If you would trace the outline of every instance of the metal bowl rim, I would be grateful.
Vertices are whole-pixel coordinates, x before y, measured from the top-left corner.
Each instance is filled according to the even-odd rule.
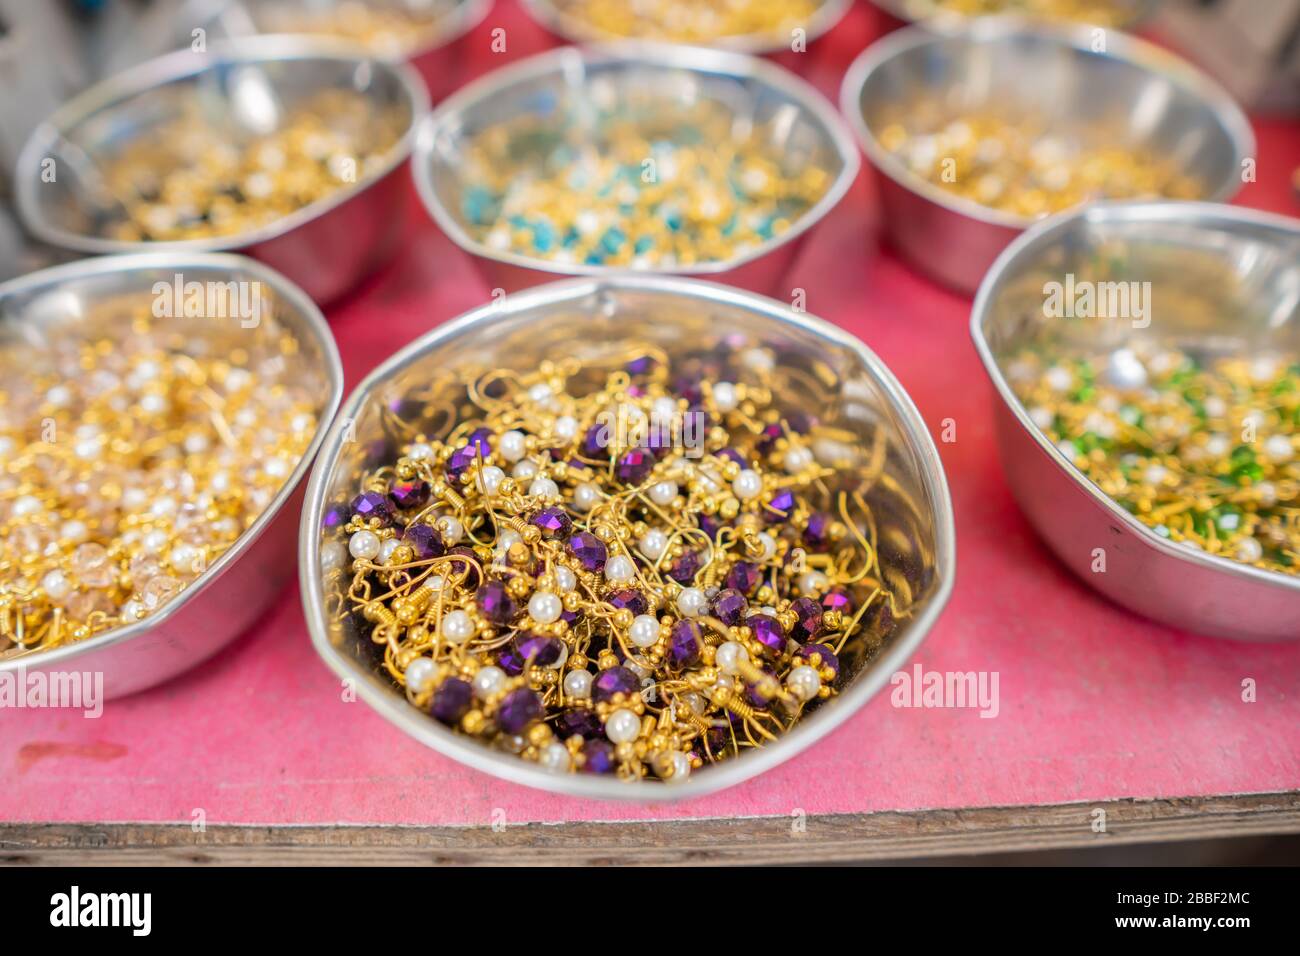
[[[317,458],[305,495],[300,532],[299,559],[300,590],[311,641],[322,660],[342,680],[352,680],[360,697],[391,724],[445,756],[507,781],[572,796],[645,802],[666,802],[697,797],[740,783],[800,753],[854,715],[916,651],[950,599],[955,577],[955,529],[951,499],[941,459],[922,417],[896,377],[862,341],[826,321],[794,310],[781,302],[716,283],[672,277],[624,275],[596,279],[578,278],[546,284],[507,296],[502,302],[481,306],[443,324],[399,350],[370,373],[348,396]],[[820,708],[773,745],[714,766],[675,786],[648,781],[634,783],[580,774],[554,774],[510,754],[501,753],[450,730],[412,707],[397,691],[375,686],[356,664],[331,645],[325,626],[319,536],[329,482],[348,426],[376,390],[395,375],[454,339],[486,331],[499,321],[541,308],[618,292],[649,293],[744,309],[815,335],[851,351],[880,388],[921,468],[920,480],[934,504],[935,588],[905,637],[897,641],[829,707]]]
[[[0,303],[8,296],[43,287],[55,289],[64,281],[152,269],[210,269],[251,276],[273,288],[276,298],[296,310],[320,348],[330,391],[318,414],[318,423],[310,444],[266,508],[227,550],[193,582],[155,614],[134,623],[112,629],[81,641],[0,661],[0,672],[60,664],[132,639],[166,623],[213,584],[222,574],[251,548],[296,491],[323,442],[343,394],[343,372],[337,345],[319,308],[300,288],[270,267],[247,257],[229,253],[199,253],[184,255],[151,252],[128,255],[96,257],[51,267],[0,283]]]
[[[1057,237],[1070,231],[1080,221],[1100,224],[1123,223],[1177,223],[1200,228],[1221,225],[1253,225],[1289,233],[1300,240],[1300,220],[1271,213],[1214,203],[1162,201],[1150,202],[1111,201],[1098,203],[1049,217],[1017,237],[997,258],[983,280],[974,301],[970,323],[971,336],[987,376],[1005,406],[1051,460],[1115,520],[1161,554],[1216,573],[1300,593],[1300,576],[1262,569],[1164,539],[1124,509],[1077,469],[1030,419],[1022,402],[1016,397],[986,339],[983,328],[991,314],[994,296],[1003,276],[1016,265],[1050,247]]]
[[[620,274],[705,277],[721,274],[753,262],[800,237],[823,220],[847,193],[861,165],[853,139],[833,105],[808,83],[780,66],[746,54],[698,47],[637,41],[622,41],[617,43],[561,47],[516,61],[470,82],[442,102],[420,125],[412,157],[413,177],[422,203],[442,231],[463,251],[479,258],[564,277],[599,277]],[[636,268],[554,262],[509,251],[493,250],[469,235],[437,196],[431,177],[433,142],[448,118],[464,112],[466,107],[491,98],[496,91],[540,75],[562,72],[566,62],[587,64],[619,62],[731,75],[735,78],[753,78],[784,93],[823,126],[843,166],[825,194],[781,235],[772,237],[741,256],[688,266]]]
[[[544,28],[572,44],[583,44],[617,42],[620,38],[609,36],[594,30],[584,29],[579,18],[559,11],[552,0],[521,0],[521,5],[532,19]],[[750,33],[717,38],[711,41],[691,43],[684,41],[661,40],[656,42],[675,42],[681,45],[705,47],[755,55],[782,53],[788,48],[783,44],[777,44],[764,34]],[[852,6],[852,0],[823,0],[806,26],[806,40],[811,43],[827,33],[840,22]],[[623,38],[635,41],[634,37]]]
[[[1094,56],[1125,62],[1151,75],[1161,77],[1191,93],[1215,116],[1235,150],[1232,172],[1197,202],[1226,202],[1242,188],[1239,170],[1242,159],[1255,155],[1256,143],[1251,123],[1230,95],[1215,81],[1186,60],[1148,42],[1116,30],[1108,31],[1106,52],[1094,52],[1089,45],[1094,27],[1084,24],[1041,22],[1010,16],[981,17],[960,29],[938,32],[919,24],[899,29],[867,46],[852,62],[841,85],[839,107],[853,131],[856,140],[874,168],[902,188],[953,213],[984,223],[1021,231],[1049,217],[1032,218],[1000,211],[944,190],[911,171],[880,145],[859,108],[861,93],[876,71],[898,56],[923,45],[956,40],[971,44],[1024,35]]]
[[[30,175],[18,178],[14,197],[22,220],[37,237],[56,246],[92,254],[161,251],[184,253],[239,250],[270,241],[319,218],[358,196],[399,167],[412,152],[417,130],[430,105],[428,92],[417,71],[406,62],[363,53],[348,41],[299,35],[261,34],[215,41],[204,55],[187,50],[173,51],[136,65],[97,83],[65,103],[33,129],[20,153],[16,169],[37,169],[45,148],[61,139],[64,131],[113,105],[123,103],[171,82],[198,75],[218,63],[244,63],[329,60],[371,65],[393,72],[412,112],[409,124],[380,167],[321,199],[249,232],[177,241],[123,241],[68,231],[47,222],[35,198],[36,180]]]
[[[915,17],[904,10],[905,0],[871,0],[874,6],[882,12],[910,25],[922,24],[936,30],[948,30],[961,27],[973,20],[989,18],[995,14],[962,14],[955,11],[948,11],[929,17]],[[1102,29],[1131,31],[1151,17],[1161,0],[1136,0],[1134,14],[1122,22]],[[1085,21],[1065,21],[1084,24],[1091,27],[1099,26]],[[1040,17],[1041,22],[1062,22],[1054,19]],[[1031,14],[1020,14],[1024,19],[1035,20]],[[997,16],[1010,16],[1015,14],[997,14]]]

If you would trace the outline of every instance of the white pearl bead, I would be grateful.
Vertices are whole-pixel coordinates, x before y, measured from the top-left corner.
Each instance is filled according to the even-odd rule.
[[[438,518],[434,524],[446,546],[452,546],[458,543],[463,537],[463,527],[461,522],[455,517],[448,515],[443,515]]]
[[[496,494],[501,483],[506,477],[503,470],[495,466],[484,466],[479,474],[477,485],[479,490],[489,495]]]
[[[654,645],[659,639],[660,625],[657,619],[651,615],[644,614],[636,616],[633,620],[629,630],[629,637],[633,644],[642,648],[648,648]]]
[[[716,648],[715,655],[715,665],[725,673],[735,673],[739,664],[749,660],[748,652],[741,643],[733,641],[727,641]]]
[[[684,781],[689,777],[691,770],[691,765],[690,760],[687,755],[679,751],[677,751],[672,754],[671,760],[672,772],[667,781],[673,783],[679,783]]]
[[[563,683],[564,693],[571,698],[584,699],[590,696],[593,678],[590,672],[583,670],[574,670],[566,674]]]
[[[640,539],[638,543],[639,549],[643,555],[653,561],[658,559],[668,547],[668,537],[664,532],[657,529],[649,529]]]
[[[734,409],[738,402],[735,387],[731,382],[719,382],[713,386],[712,392],[714,401],[720,411],[726,412]]]
[[[363,559],[372,559],[378,555],[380,548],[380,540],[373,532],[366,530],[359,530],[352,535],[349,541],[349,550],[354,558]]]
[[[563,602],[556,594],[545,591],[538,591],[529,599],[528,611],[533,620],[542,624],[550,624],[557,620],[563,612]]]
[[[1290,439],[1284,435],[1272,435],[1265,441],[1264,452],[1269,458],[1277,462],[1286,462],[1292,458],[1294,450]]]
[[[50,599],[57,602],[63,599],[71,590],[71,585],[67,577],[61,570],[54,569],[47,572],[41,579],[41,585]]]
[[[795,446],[788,449],[783,459],[783,466],[786,472],[792,474],[797,474],[808,468],[813,462],[813,453],[809,448],[801,446]]]
[[[618,584],[632,580],[635,576],[636,571],[635,566],[631,559],[624,555],[612,555],[606,562],[604,572],[606,580],[610,583]]]
[[[762,549],[760,560],[764,562],[769,561],[775,555],[776,547],[776,542],[772,535],[766,532],[761,532],[758,537],[759,542]]]
[[[30,495],[23,495],[14,500],[11,511],[14,517],[23,517],[37,514],[42,511],[42,506],[40,500],[34,496]]]
[[[507,681],[507,676],[504,671],[494,665],[488,665],[479,669],[475,674],[472,680],[472,687],[475,695],[480,698],[487,698],[500,691]]]
[[[605,732],[608,739],[614,743],[625,743],[633,741],[639,736],[641,721],[634,712],[625,708],[620,708],[610,713],[605,722]]]
[[[560,416],[555,421],[553,425],[553,429],[556,436],[564,441],[570,441],[576,436],[578,424],[575,418],[571,416]]]
[[[546,383],[539,383],[534,385],[530,388],[528,393],[531,400],[535,402],[542,403],[548,402],[552,398],[553,394],[551,386]]]
[[[418,657],[409,663],[405,671],[405,679],[408,690],[417,693],[423,690],[429,681],[433,678],[436,667],[431,659],[423,657]]]
[[[799,665],[791,670],[786,679],[786,686],[790,693],[801,701],[807,701],[816,696],[821,686],[821,677],[817,670],[809,665]]]
[[[527,480],[533,478],[538,472],[538,465],[530,459],[526,459],[516,463],[511,472],[512,477],[521,480]]]
[[[739,473],[732,483],[732,490],[736,497],[742,500],[749,500],[757,497],[763,491],[763,484],[761,476],[753,470],[745,469]]]
[[[377,563],[386,564],[388,563],[393,553],[399,545],[398,539],[394,537],[383,540],[377,557]],[[173,558],[173,564],[177,563]]]
[[[196,566],[200,558],[200,552],[194,546],[183,543],[172,548],[168,555],[168,560],[174,569],[179,572],[196,572],[201,569]],[[390,539],[381,543],[380,557],[386,560],[384,553],[385,547],[391,543],[396,547],[396,539]]]
[[[74,543],[82,543],[89,535],[89,529],[85,523],[77,519],[73,519],[63,523],[60,530],[60,536]]]
[[[496,449],[507,462],[516,462],[523,458],[526,452],[526,437],[521,431],[511,430],[506,432],[501,436]]]
[[[432,457],[433,451],[431,446],[426,443],[413,443],[407,451],[407,457],[413,460],[425,460]]]
[[[560,593],[566,593],[573,590],[576,586],[577,582],[576,574],[569,568],[562,566],[555,567],[554,574],[557,588]]]
[[[528,491],[528,495],[543,497],[553,497],[558,495],[558,488],[556,484],[552,479],[545,477],[538,477],[531,482]]]
[[[148,554],[157,554],[167,545],[169,538],[166,532],[159,529],[155,529],[146,533],[141,541],[141,546]]]
[[[1148,374],[1142,362],[1132,350],[1125,348],[1114,350],[1109,357],[1104,375],[1109,384],[1120,389],[1130,390],[1144,388],[1148,381]]]
[[[1263,554],[1263,549],[1261,544],[1255,537],[1249,537],[1241,539],[1236,548],[1236,557],[1240,560],[1248,563],[1252,563],[1260,560]]]
[[[328,542],[322,546],[320,560],[320,564],[323,571],[329,571],[343,566],[346,551],[338,541]]]
[[[595,484],[588,482],[580,483],[574,490],[573,505],[579,511],[589,511],[601,500],[601,494],[599,489]]]
[[[472,620],[464,610],[456,609],[445,615],[442,620],[442,634],[450,643],[459,644],[464,642],[473,636],[475,629]]]
[[[132,598],[126,602],[122,608],[122,616],[125,622],[130,622],[140,620],[145,616],[146,610],[141,602]]]
[[[702,614],[707,607],[708,599],[701,589],[693,587],[683,588],[676,600],[676,606],[684,617],[693,617]]]
[[[652,403],[651,410],[651,415],[652,419],[658,422],[671,422],[676,415],[678,410],[678,404],[675,399],[668,397],[662,397],[657,399]]]
[[[499,532],[495,541],[496,550],[501,553],[508,551],[511,546],[522,541],[520,534],[512,529],[504,528]]]
[[[649,499],[656,504],[663,506],[670,504],[678,495],[678,486],[674,480],[664,480],[652,485],[648,492]]]
[[[570,769],[571,757],[567,747],[559,741],[552,741],[542,748],[538,757],[539,765],[550,772],[563,772]]]
[[[820,594],[829,584],[827,577],[823,572],[813,570],[803,573],[798,580],[798,588],[802,594],[811,596]]]

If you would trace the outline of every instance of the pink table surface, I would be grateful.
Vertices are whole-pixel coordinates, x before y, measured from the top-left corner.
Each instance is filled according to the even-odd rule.
[[[1246,645],[1177,632],[1132,616],[1092,593],[1052,558],[1020,515],[1003,481],[991,429],[992,396],[968,339],[969,301],[928,283],[878,244],[874,188],[864,176],[813,240],[787,281],[807,290],[809,310],[863,338],[900,377],[938,438],[943,419],[956,421],[957,441],[939,446],[953,491],[958,537],[958,584],[948,609],[915,658],[926,670],[995,671],[1000,675],[1000,714],[986,720],[973,710],[898,709],[884,692],[823,742],[753,781],[707,798],[665,807],[583,801],[532,791],[468,769],[411,741],[360,704],[342,701],[341,688],[310,648],[296,589],[287,592],[262,623],[211,662],[164,686],[109,705],[97,721],[67,710],[0,712],[0,821],[187,822],[202,808],[208,823],[484,825],[502,817],[511,822],[729,817],[1038,804],[1279,791],[1300,788],[1300,645]],[[396,262],[330,313],[350,384],[405,342],[488,298],[470,262],[424,217],[413,193],[409,239]],[[1257,120],[1259,182],[1245,187],[1240,204],[1297,215],[1287,179],[1300,161],[1300,124]],[[546,47],[548,39],[509,3],[501,3],[472,38],[476,72]],[[875,14],[861,6],[809,55],[813,81],[831,93],[849,60],[881,30]],[[487,53],[495,26],[506,27],[508,54]],[[1257,701],[1241,701],[1245,678],[1257,681]]]

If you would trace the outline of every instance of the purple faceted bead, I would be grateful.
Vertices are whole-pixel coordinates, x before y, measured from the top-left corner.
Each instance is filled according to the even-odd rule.
[[[692,581],[700,569],[701,561],[698,553],[694,551],[686,551],[668,563],[666,573],[674,580],[681,584],[687,584]]]
[[[713,606],[714,616],[729,626],[736,626],[741,624],[748,612],[748,603],[744,595],[738,590],[728,588],[719,592],[714,599]]]
[[[491,441],[493,434],[491,430],[485,427],[480,427],[471,432],[467,440],[467,445],[477,450],[480,457],[486,458],[492,452]]]
[[[414,509],[423,507],[429,501],[431,489],[429,482],[419,479],[409,481],[394,481],[390,488],[390,496],[395,504],[401,509]]]
[[[541,701],[537,694],[529,688],[519,688],[506,695],[497,710],[496,720],[501,729],[510,734],[519,734],[542,715],[543,709]]]
[[[781,624],[776,618],[766,614],[753,614],[748,617],[745,623],[752,631],[755,638],[762,647],[764,655],[770,658],[778,657],[784,650],[786,643],[786,637]]]
[[[353,499],[351,503],[351,509],[354,516],[364,520],[379,519],[383,527],[391,524],[394,516],[392,503],[386,495],[376,492],[366,492]]]
[[[527,661],[514,645],[510,644],[500,650],[497,655],[496,664],[508,675],[514,677],[521,675],[526,667]]]
[[[637,448],[629,451],[620,458],[616,467],[616,472],[620,480],[629,485],[641,485],[649,476],[655,463],[654,455],[644,448]]]
[[[701,628],[694,621],[680,620],[673,625],[670,638],[669,655],[673,664],[679,668],[688,668],[699,661],[703,644]]]
[[[445,724],[454,725],[461,719],[471,706],[473,695],[471,683],[458,678],[452,677],[446,679],[434,690],[430,705],[430,712],[434,718]]]
[[[572,529],[572,521],[566,512],[561,507],[549,507],[543,509],[532,518],[532,523],[541,529],[546,538],[555,538],[568,536]]]
[[[645,375],[652,371],[658,365],[657,361],[653,356],[645,355],[633,359],[625,365],[625,370],[631,375]]]
[[[702,531],[712,540],[716,540],[717,533],[725,524],[716,517],[701,513],[697,515],[698,528]]]
[[[756,445],[757,450],[763,455],[767,455],[774,449],[776,441],[784,436],[784,432],[780,424],[773,423],[766,426],[760,434],[760,437]]]
[[[593,710],[582,708],[573,708],[560,713],[556,720],[555,731],[558,738],[563,741],[576,735],[588,739],[603,738],[603,724]]]
[[[607,702],[620,693],[630,696],[639,690],[640,682],[635,672],[624,666],[615,666],[602,671],[593,681],[592,692],[593,700],[598,703]]]
[[[790,489],[780,489],[768,503],[767,507],[763,511],[763,517],[769,522],[781,522],[787,520],[793,512],[795,507],[795,495]]]
[[[802,647],[796,652],[796,656],[804,660],[811,665],[819,669],[830,668],[837,679],[839,675],[840,667],[837,655],[825,644],[811,643]]]
[[[346,524],[351,516],[351,509],[347,506],[340,504],[335,504],[327,508],[324,514],[322,523],[322,527],[328,529],[341,527],[342,525]]]
[[[417,560],[427,560],[433,558],[441,557],[446,551],[445,545],[439,532],[431,526],[426,524],[412,524],[405,528],[402,534],[402,540],[413,548]]]
[[[588,428],[581,443],[581,450],[584,457],[590,460],[604,460],[609,458],[608,444],[609,440],[608,428],[604,425],[597,424]]]
[[[476,565],[467,560],[454,560],[448,563],[448,572],[453,579],[463,579],[463,586],[469,589],[478,587],[480,580],[480,574]],[[447,550],[447,556],[462,556],[478,562],[479,558],[469,546],[460,545]]]
[[[563,651],[563,644],[558,638],[544,635],[530,634],[518,634],[514,640],[515,648],[524,661],[531,662],[532,666],[546,667],[558,661]]]
[[[603,568],[607,559],[607,549],[602,541],[590,532],[582,531],[573,535],[569,541],[569,546],[575,556],[586,570],[593,572]]]
[[[835,589],[828,592],[822,597],[821,604],[824,611],[838,611],[843,614],[851,614],[855,606],[852,598],[846,591]]]
[[[809,516],[803,535],[804,540],[809,546],[820,547],[826,544],[829,539],[829,528],[832,519],[826,512],[815,512]]]
[[[482,615],[493,623],[499,625],[508,624],[518,612],[518,606],[508,592],[505,583],[499,580],[492,579],[479,588],[474,597]]]
[[[453,453],[447,464],[446,473],[453,484],[461,484],[463,478],[468,475],[479,455],[477,448],[471,445],[466,445]]]
[[[634,615],[641,615],[646,613],[649,605],[645,596],[637,588],[622,588],[610,592],[605,597],[605,602],[617,608],[630,610]]]
[[[807,597],[800,597],[793,601],[790,608],[797,616],[797,621],[794,626],[792,636],[797,640],[802,642],[811,640],[819,634],[822,628],[823,618],[823,607],[816,601]]]
[[[786,424],[791,432],[802,435],[806,434],[816,426],[817,422],[817,418],[804,411],[797,411],[789,414],[786,418]]]
[[[582,771],[587,773],[606,774],[613,772],[616,766],[614,747],[606,740],[588,740],[584,743],[582,751],[584,758]]]
[[[725,581],[727,588],[736,590],[745,595],[750,595],[758,585],[762,577],[761,571],[756,565],[746,562],[737,562],[730,570]]]

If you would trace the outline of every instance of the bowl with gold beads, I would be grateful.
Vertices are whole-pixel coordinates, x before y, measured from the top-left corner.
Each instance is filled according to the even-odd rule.
[[[1016,16],[1053,21],[1079,22],[1102,28],[1133,30],[1152,15],[1161,0],[871,0],[896,26],[922,22],[930,29],[959,29],[973,18],[996,16]]]
[[[1188,63],[1131,36],[1084,25],[995,18],[974,20],[962,29],[943,33],[916,26],[893,33],[869,47],[851,66],[841,89],[841,107],[876,173],[886,231],[899,252],[919,270],[956,290],[972,294],[996,256],[1024,229],[1045,216],[1094,200],[1163,199],[1227,201],[1241,187],[1255,143],[1248,121],[1226,93]]]
[[[416,122],[428,107],[427,92],[411,67],[370,55],[345,42],[307,37],[253,36],[212,43],[205,51],[179,50],[132,68],[75,97],[37,127],[22,150],[15,172],[15,201],[25,223],[37,237],[55,246],[91,254],[154,251],[241,251],[271,265],[321,303],[335,299],[385,262],[397,246],[406,187],[401,167],[410,152]]]
[[[256,621],[292,575],[301,482],[342,394],[342,375],[337,349],[318,309],[302,291],[260,262],[230,254],[150,254],[89,258],[0,284],[0,605],[0,674],[86,675],[111,698],[161,683],[211,656]]]
[[[971,322],[975,344],[999,398],[996,423],[1004,470],[1021,508],[1053,552],[1086,583],[1129,610],[1191,632],[1243,640],[1280,641],[1300,639],[1300,535],[1296,519],[1300,480],[1300,221],[1217,204],[1163,203],[1100,203],[1041,223],[1016,240],[997,261],[977,295]]]
[[[524,0],[524,8],[551,32],[569,43],[607,42],[621,40],[646,40],[706,46],[753,54],[775,54],[793,68],[808,45],[832,29],[850,9],[850,0],[742,0],[725,4],[702,4],[688,0],[653,0],[635,5],[604,0]]]
[[[422,203],[443,231],[473,258],[492,287],[511,291],[564,275],[601,276],[624,271],[709,277],[758,291],[775,292],[804,239],[846,193],[859,165],[850,135],[828,102],[808,84],[776,65],[747,55],[701,48],[630,42],[606,47],[557,49],[500,69],[464,87],[438,107],[420,129],[412,165]]]
[[[266,34],[319,36],[347,41],[374,55],[408,62],[418,71],[435,101],[454,89],[464,74],[468,49],[465,37],[486,17],[493,0],[412,0],[398,4],[381,0],[342,0],[323,4],[314,0],[190,0],[176,17],[185,46],[191,42],[191,31],[200,25],[210,39]]]
[[[330,668],[394,726],[449,757],[507,780],[580,796],[653,800],[697,795],[737,783],[796,754],[836,727],[882,687],[919,644],[947,602],[954,575],[953,521],[943,470],[924,423],[896,379],[862,343],[828,324],[769,299],[695,279],[629,276],[556,282],[506,296],[431,332],[384,363],[351,394],[312,474],[300,532],[301,593],[315,648]]]

